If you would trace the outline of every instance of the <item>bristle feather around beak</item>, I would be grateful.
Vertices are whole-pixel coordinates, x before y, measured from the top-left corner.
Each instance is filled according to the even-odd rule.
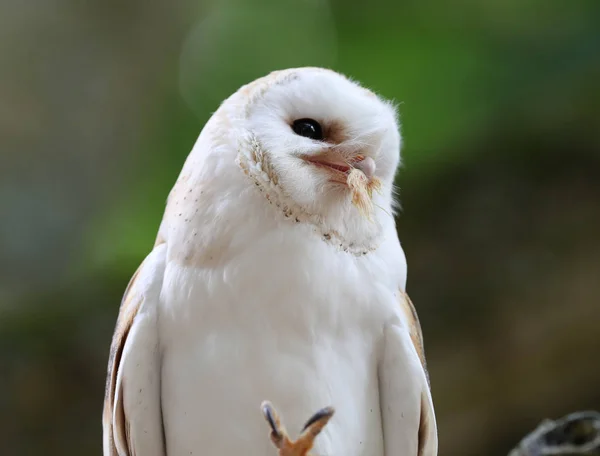
[[[374,211],[373,195],[373,191],[379,191],[381,188],[381,182],[376,177],[368,178],[363,171],[357,168],[353,168],[349,174],[347,180],[347,184],[352,193],[352,203],[356,206],[360,213],[368,219],[372,221],[372,215]]]

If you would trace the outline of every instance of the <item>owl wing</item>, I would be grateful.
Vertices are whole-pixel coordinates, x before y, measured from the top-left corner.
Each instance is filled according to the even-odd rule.
[[[387,324],[384,330],[384,352],[378,368],[380,398],[385,456],[436,456],[438,450],[437,427],[430,391],[424,355],[421,329],[415,309],[407,295],[400,291],[398,297],[402,312],[400,318]]]
[[[158,343],[157,320],[158,306],[166,262],[166,244],[159,245],[147,256],[130,281],[123,298],[111,346],[108,369],[103,415],[103,438],[104,456],[165,456],[164,438],[161,408],[160,377],[160,360]]]

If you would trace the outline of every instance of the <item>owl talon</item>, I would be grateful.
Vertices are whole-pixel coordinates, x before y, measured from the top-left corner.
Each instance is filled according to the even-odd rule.
[[[261,404],[261,408],[264,416],[266,420],[269,424],[272,430],[271,434],[271,438],[275,444],[275,440],[282,440],[285,434],[285,430],[281,431],[281,423],[279,417],[277,413],[269,402],[266,401]]]
[[[303,428],[303,432],[307,430],[311,425],[313,430],[320,425],[319,430],[317,434],[319,433],[336,411],[331,407],[327,407],[320,410],[313,415],[306,423]]]
[[[307,421],[299,438],[295,441],[290,440],[282,424],[279,416],[273,407],[269,402],[265,401],[260,407],[266,420],[271,428],[270,439],[278,450],[279,456],[309,456],[309,451],[313,446],[315,438],[318,436],[335,412],[332,407],[327,407],[322,409],[317,412]]]

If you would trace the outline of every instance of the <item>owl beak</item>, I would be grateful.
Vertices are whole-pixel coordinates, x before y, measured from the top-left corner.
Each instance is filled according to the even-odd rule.
[[[362,171],[370,181],[374,176],[376,168],[376,165],[374,161],[371,157],[365,157],[358,161],[352,163],[353,167]]]

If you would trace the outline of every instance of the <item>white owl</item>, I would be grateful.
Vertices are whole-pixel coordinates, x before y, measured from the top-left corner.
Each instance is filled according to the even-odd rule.
[[[155,245],[131,280],[122,303],[111,349],[103,419],[104,455],[171,456],[265,456],[273,452],[258,410],[263,400],[270,399],[282,413],[289,428],[300,431],[307,418],[326,405],[331,407],[311,421],[321,423],[311,435],[280,448],[281,454],[305,454],[312,445],[314,454],[337,456],[436,456],[437,435],[418,318],[405,290],[406,263],[393,220],[393,179],[399,163],[401,140],[394,106],[334,71],[317,68],[301,68],[274,72],[241,88],[221,105],[202,131],[168,199]],[[267,403],[263,411],[273,419],[274,412]],[[273,424],[272,439],[277,444],[277,423]],[[318,439],[312,440],[329,419]]]

